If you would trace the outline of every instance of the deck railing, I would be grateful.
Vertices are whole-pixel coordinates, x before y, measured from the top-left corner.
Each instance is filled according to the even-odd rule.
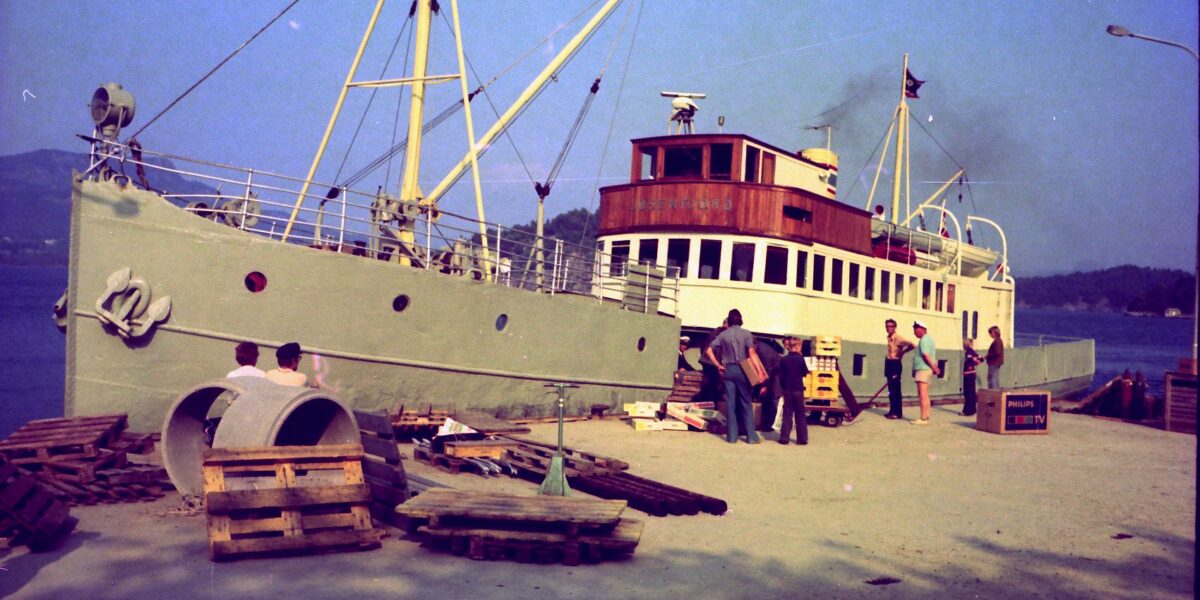
[[[496,224],[483,224],[487,242],[484,246],[480,220],[384,195],[316,182],[309,189],[329,192],[300,195],[303,179],[268,172],[133,148],[121,144],[92,141],[91,163],[85,177],[109,179],[152,191],[197,216],[286,243],[351,254],[474,279],[487,283],[552,294],[563,293],[591,296],[598,301],[622,300],[629,295],[657,295],[660,302],[633,303],[644,311],[676,315],[678,295],[677,272],[652,289],[643,282],[631,282],[625,271],[612,269],[614,257],[595,248],[544,236],[540,253],[536,234]],[[285,239],[293,208],[298,212]]]

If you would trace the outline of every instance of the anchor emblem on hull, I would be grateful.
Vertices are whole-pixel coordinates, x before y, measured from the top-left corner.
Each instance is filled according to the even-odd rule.
[[[102,325],[111,326],[116,330],[117,335],[125,339],[139,338],[147,333],[158,323],[163,321],[170,315],[171,301],[169,295],[152,301],[152,288],[142,277],[133,277],[130,268],[126,267],[111,274],[107,280],[107,289],[96,302],[96,313]]]

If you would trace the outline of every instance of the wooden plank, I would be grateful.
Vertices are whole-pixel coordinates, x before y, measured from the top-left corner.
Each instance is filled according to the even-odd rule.
[[[293,508],[317,504],[367,503],[371,500],[370,489],[366,484],[274,489],[242,490],[206,493],[206,504],[209,514],[221,514],[236,510],[260,508]]]
[[[430,489],[398,507],[397,513],[411,518],[430,519],[442,517],[462,517],[480,519],[598,525],[611,525],[616,523],[627,506],[627,502],[623,500],[604,500],[569,497],[537,496],[515,496],[442,489]]]
[[[370,455],[382,458],[387,462],[394,464],[398,463],[401,459],[401,454],[395,440],[378,438],[367,435],[362,435],[361,440],[364,453]]]
[[[0,490],[0,507],[6,508],[12,511],[32,490],[37,485],[33,478],[27,476],[23,476],[10,483],[2,490]]]
[[[310,458],[329,460],[343,459],[350,460],[362,459],[363,449],[361,444],[341,444],[337,445],[256,447],[246,448],[211,448],[204,451],[202,457],[204,465],[224,464],[230,462],[280,460],[298,460]]]
[[[215,559],[223,559],[248,554],[279,552],[309,551],[350,546],[371,547],[379,547],[382,531],[372,529],[364,531],[338,531],[320,532],[298,537],[251,538],[214,542],[210,543],[210,554]]]
[[[368,477],[365,483],[370,487],[371,493],[371,499],[375,502],[394,506],[407,500],[407,490],[395,487],[389,483]]]
[[[385,438],[394,436],[392,421],[385,410],[373,411],[354,410],[354,413],[359,429],[364,431],[368,431],[377,435]]]
[[[531,531],[504,529],[434,527],[426,525],[418,528],[419,533],[442,537],[477,537],[494,540],[516,540],[530,542],[557,543],[572,541],[597,545],[608,548],[616,548],[628,546],[635,546],[639,543],[644,527],[644,523],[634,519],[621,519],[613,530],[602,533],[593,533],[585,532],[572,539],[564,533],[545,531]]]
[[[395,466],[368,458],[364,458],[362,462],[362,466],[365,476],[381,481],[394,486],[401,485],[405,483],[407,479],[402,467],[398,468]]]

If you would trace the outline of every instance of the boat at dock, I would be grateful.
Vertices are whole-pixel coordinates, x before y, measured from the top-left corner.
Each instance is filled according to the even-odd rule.
[[[896,319],[901,335],[912,340],[911,323],[921,319],[936,342],[943,375],[931,384],[933,397],[961,397],[963,338],[971,337],[982,355],[990,342],[986,330],[997,325],[1007,346],[1001,384],[1005,387],[1039,387],[1063,396],[1078,393],[1091,385],[1095,361],[1094,340],[1056,338],[1014,332],[1015,281],[1008,268],[1006,247],[995,250],[974,245],[970,228],[977,224],[995,229],[1003,246],[1008,245],[1001,225],[978,215],[961,220],[945,205],[944,193],[965,174],[958,172],[916,208],[900,190],[906,172],[908,111],[903,88],[890,130],[896,130],[896,163],[891,214],[875,216],[838,198],[838,157],[828,146],[790,151],[747,135],[726,132],[694,134],[695,94],[662,93],[673,98],[669,135],[633,139],[629,182],[601,188],[599,235],[603,272],[618,278],[635,266],[666,268],[666,286],[679,289],[668,309],[678,315],[693,344],[703,341],[733,307],[741,310],[748,328],[761,338],[777,341],[788,334],[841,336],[842,342],[841,373],[857,396],[872,396],[884,381],[885,319]],[[929,213],[943,226],[937,234],[918,226]],[[916,396],[912,379],[904,376],[905,395]],[[873,206],[874,185],[864,207]]]
[[[486,148],[612,11],[618,1],[607,0],[487,133],[474,136],[461,44],[458,53],[458,74],[429,76],[425,65],[434,3],[415,2],[416,50],[410,77],[356,80],[359,52],[308,176],[295,177],[163,153],[120,135],[134,121],[134,97],[116,83],[95,90],[90,107],[95,129],[89,137],[91,161],[71,182],[72,211],[68,287],[54,309],[66,337],[65,415],[128,413],[131,428],[157,431],[169,406],[183,391],[232,369],[235,344],[248,340],[262,345],[264,366],[275,348],[292,340],[301,343],[310,380],[360,409],[426,404],[484,409],[500,417],[549,415],[555,405],[547,383],[576,384],[567,410],[584,414],[592,405],[660,398],[670,389],[680,321],[659,306],[676,300],[650,271],[640,280],[608,277],[597,268],[594,248],[535,239],[517,244],[511,231],[486,223],[476,168],[479,148]],[[411,87],[404,179],[398,191],[361,192],[344,183],[314,179],[343,98],[357,88]],[[424,193],[418,178],[426,90],[438,81],[457,84],[468,133],[463,160],[435,187]],[[467,172],[474,175],[478,215],[456,215],[438,208],[438,198]],[[361,43],[367,46],[382,6],[381,0]],[[455,13],[454,38],[461,41]]]

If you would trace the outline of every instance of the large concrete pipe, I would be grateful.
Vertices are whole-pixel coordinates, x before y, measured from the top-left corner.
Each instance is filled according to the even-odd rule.
[[[351,410],[336,398],[320,390],[279,385],[262,378],[239,377],[212,381],[198,385],[180,396],[167,414],[162,433],[162,460],[173,484],[182,493],[197,494],[202,491],[201,453],[205,450],[204,422],[217,400],[230,402],[214,434],[213,447],[247,447],[360,443],[358,427]]]

